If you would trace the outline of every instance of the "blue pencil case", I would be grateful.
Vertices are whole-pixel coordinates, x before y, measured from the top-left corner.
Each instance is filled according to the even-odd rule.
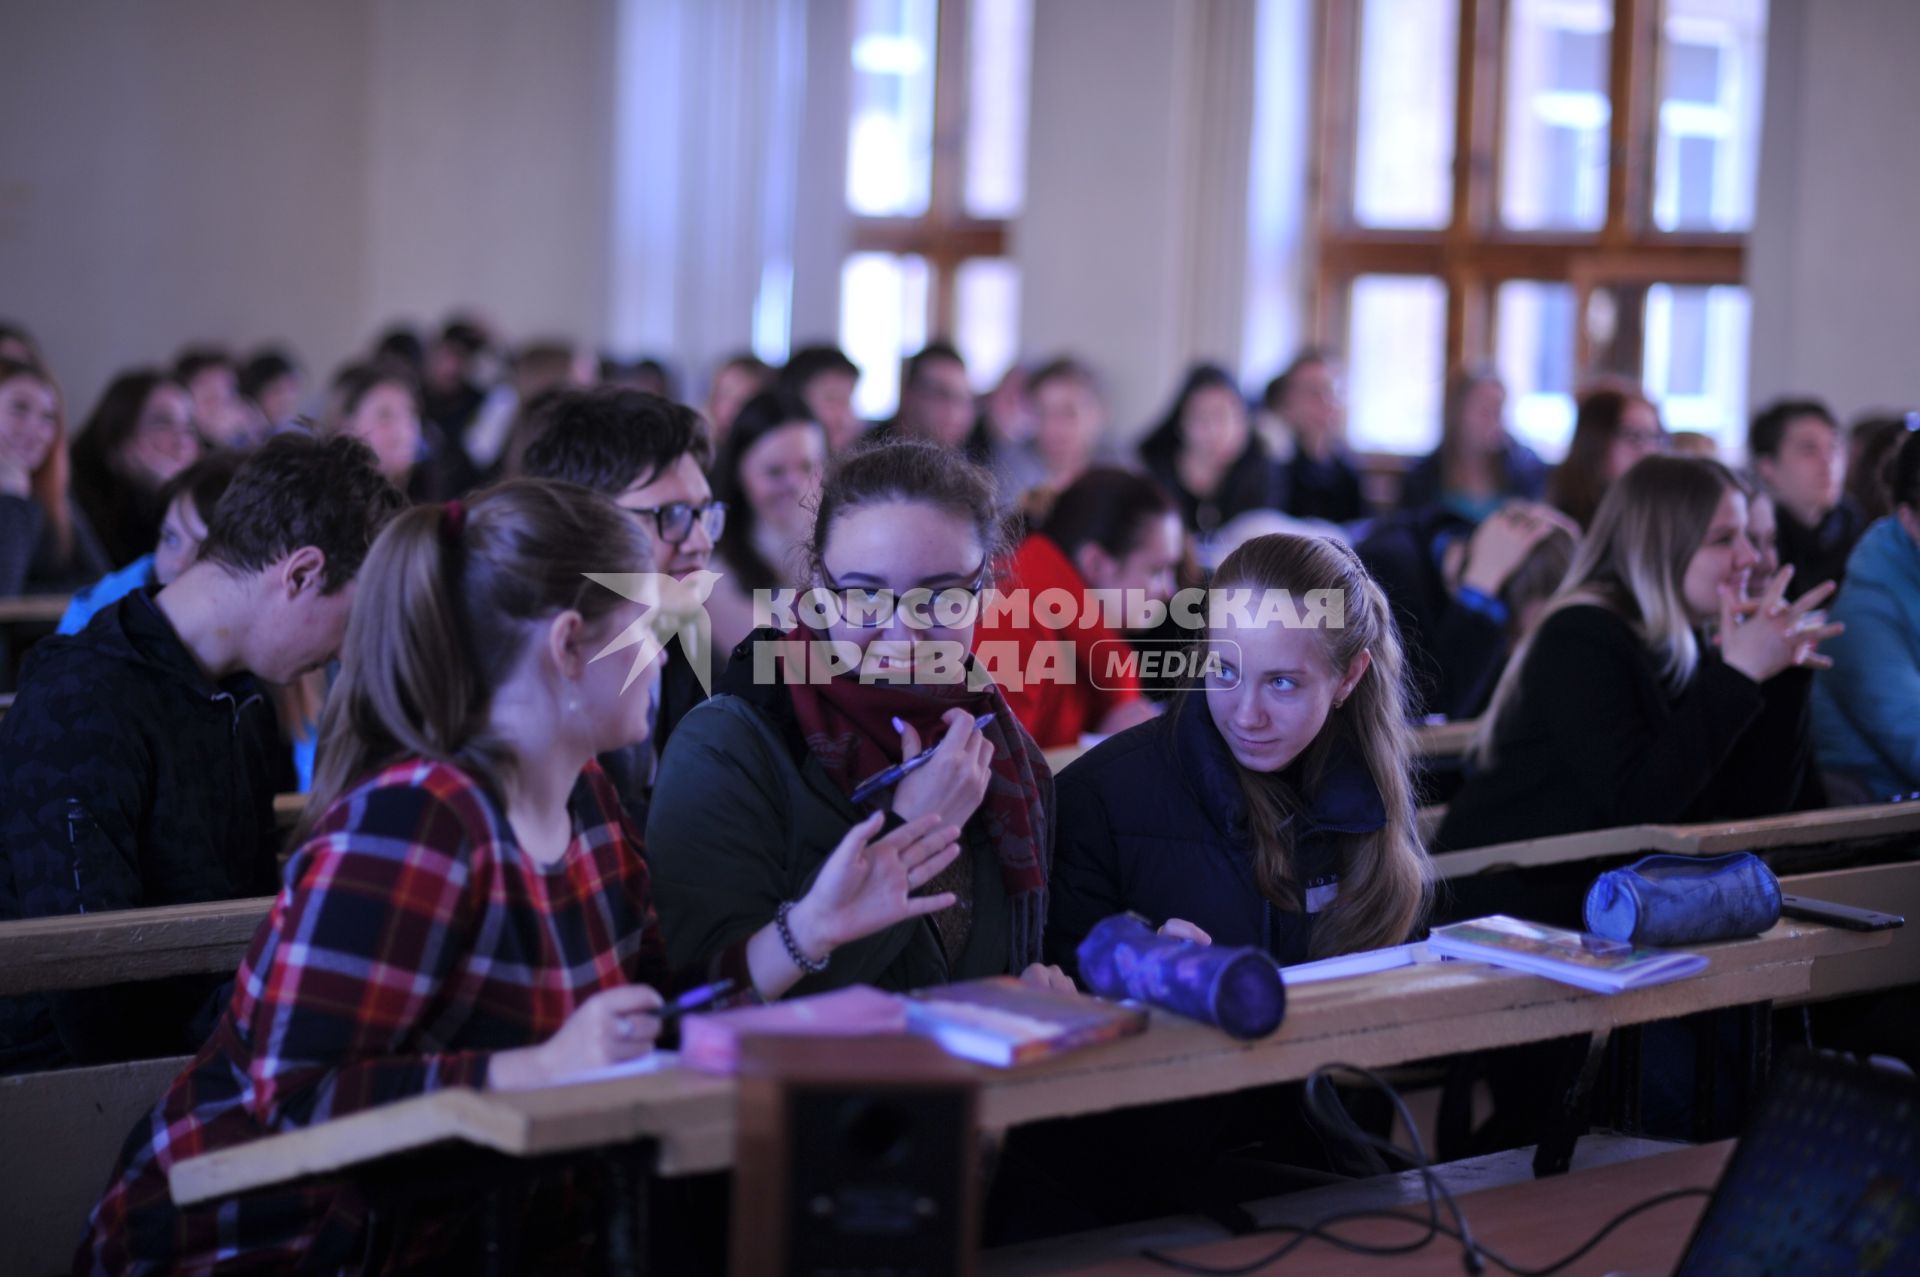
[[[1586,895],[1585,919],[1588,930],[1605,937],[1653,947],[1669,947],[1720,941],[1758,934],[1774,925],[1781,916],[1781,891],[1775,875],[1761,859],[1746,851],[1714,857],[1663,854],[1648,856],[1630,866],[1601,873]]]
[[[1237,1039],[1252,1040],[1274,1032],[1284,1017],[1286,994],[1279,969],[1271,957],[1254,948],[1208,945],[1159,935],[1144,920],[1133,914],[1116,914],[1099,922],[1077,949],[1080,976],[1087,989],[1100,997],[1137,1000],[1216,1026]]]

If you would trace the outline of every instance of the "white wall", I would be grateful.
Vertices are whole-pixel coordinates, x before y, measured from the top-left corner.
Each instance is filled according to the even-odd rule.
[[[598,342],[607,332],[614,55],[613,0],[324,0],[263,4],[255,0],[24,0],[8,7],[0,91],[0,314],[33,328],[65,389],[76,425],[116,367],[169,360],[186,343],[287,341],[321,378],[391,319],[435,322],[452,306],[478,306],[515,338],[554,331]]]
[[[452,306],[472,306],[493,317],[511,339],[555,333],[599,344],[607,330],[616,40],[614,4],[602,0],[373,0],[369,53],[366,323],[397,317],[431,323]]]
[[[0,86],[0,314],[31,326],[65,389],[77,425],[116,366],[169,360],[186,341],[287,340],[311,358],[341,354],[367,323],[363,260],[367,187],[365,50],[369,17],[364,3],[260,4],[252,0],[91,0],[78,4],[46,1],[8,5]]]
[[[1169,400],[1187,363],[1201,358],[1236,366],[1245,324],[1246,233],[1257,5],[1253,0],[1042,0],[1035,12],[1032,107],[1026,210],[1015,227],[1015,254],[1023,271],[1021,348],[1038,358],[1066,349],[1087,358],[1106,379],[1115,428],[1134,437]]]
[[[1761,163],[1748,269],[1753,308],[1751,382],[1755,406],[1784,393],[1810,393],[1826,398],[1844,419],[1871,407],[1920,405],[1920,75],[1920,4],[1912,0],[1773,0],[1769,21],[1769,52]]]

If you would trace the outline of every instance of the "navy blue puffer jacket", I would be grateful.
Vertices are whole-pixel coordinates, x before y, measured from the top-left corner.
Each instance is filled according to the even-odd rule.
[[[1109,738],[1071,765],[1057,779],[1058,826],[1046,937],[1049,959],[1073,972],[1075,948],[1097,922],[1113,913],[1132,910],[1157,926],[1174,917],[1199,925],[1217,945],[1257,946],[1287,965],[1307,960],[1313,917],[1337,898],[1346,835],[1374,832],[1385,825],[1385,806],[1363,762],[1351,751],[1337,752],[1312,793],[1299,793],[1297,768],[1280,778],[1294,787],[1294,877],[1303,892],[1306,912],[1283,911],[1258,891],[1244,799],[1232,754],[1214,726],[1202,693],[1177,698],[1165,716]]]

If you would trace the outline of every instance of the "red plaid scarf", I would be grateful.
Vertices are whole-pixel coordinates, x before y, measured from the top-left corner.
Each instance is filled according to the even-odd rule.
[[[1039,749],[1016,720],[997,686],[989,683],[977,690],[964,684],[894,685],[863,682],[857,671],[824,681],[794,680],[787,685],[799,726],[808,748],[842,791],[850,795],[857,785],[879,771],[903,761],[901,741],[890,720],[897,717],[914,727],[925,749],[937,743],[947,729],[940,716],[956,707],[977,718],[991,710],[995,719],[984,731],[995,747],[987,793],[967,826],[990,839],[999,861],[1003,883],[1013,909],[1012,971],[1040,960],[1051,846],[1041,778],[1048,774]],[[800,626],[783,637],[800,645],[826,641],[825,636]]]

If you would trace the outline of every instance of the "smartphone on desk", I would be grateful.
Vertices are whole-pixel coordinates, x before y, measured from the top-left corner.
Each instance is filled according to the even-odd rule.
[[[1865,909],[1789,894],[1782,894],[1782,911],[1785,916],[1820,922],[1850,930],[1869,931],[1888,929],[1904,925],[1904,916]]]

